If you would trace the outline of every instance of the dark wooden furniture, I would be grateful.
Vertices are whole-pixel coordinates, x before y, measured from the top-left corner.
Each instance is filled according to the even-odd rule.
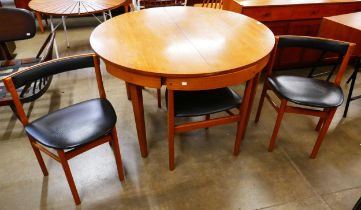
[[[29,11],[24,9],[10,8],[0,8],[0,20],[1,24],[0,31],[0,46],[6,49],[6,42],[29,39],[35,36],[36,30],[34,15]],[[0,60],[0,77],[2,78],[19,70],[20,68],[29,66],[46,61],[51,60],[52,58],[53,45],[55,37],[55,34],[51,33],[47,38],[35,58],[12,59],[12,55],[8,52],[5,51],[5,60]],[[33,101],[40,97],[48,88],[51,82],[52,77],[46,77],[33,81],[18,89],[21,102],[25,103]],[[10,105],[13,109],[13,99],[6,90],[1,80],[0,82],[0,106],[5,106]]]
[[[320,27],[321,21],[323,17],[331,16],[355,12],[361,11],[361,0],[278,0],[224,0],[223,9],[232,11],[246,15],[260,21],[270,28],[275,35],[292,35],[317,36]],[[311,55],[309,52],[301,50],[286,50],[275,63],[275,67],[278,68],[299,67],[300,65],[307,66],[311,63],[313,63],[316,57]]]
[[[129,13],[113,18],[98,26],[91,34],[90,43],[93,49],[104,61],[108,72],[114,76],[125,81],[128,85],[133,108],[141,153],[142,157],[147,157],[147,146],[142,91],[142,87],[160,88],[164,84],[170,90],[192,90],[215,89],[235,85],[251,80],[245,91],[252,94],[245,94],[243,98],[242,117],[244,121],[241,131],[245,130],[247,119],[256,89],[258,76],[268,62],[274,43],[274,35],[267,27],[243,15],[222,10],[191,7],[162,7],[142,10],[134,13]],[[174,150],[171,146],[174,133],[173,121],[169,121],[169,149],[171,158]],[[237,139],[235,155],[239,152],[240,138]],[[171,120],[173,115],[169,110],[168,114]],[[138,27],[127,27],[134,24]]]
[[[327,17],[323,18],[320,29],[319,34],[322,37],[336,39],[356,43],[356,47],[353,54],[356,58],[354,71],[351,77],[351,82],[348,95],[344,112],[343,116],[346,118],[350,102],[357,99],[361,98],[361,96],[352,96],[357,74],[360,68],[361,50],[361,12],[353,13],[342,15]]]
[[[351,55],[354,49],[355,45],[350,43],[327,39],[298,36],[281,36],[276,38],[276,46],[271,58],[271,62],[268,68],[255,121],[258,122],[259,120],[264,100],[266,98],[278,113],[272,136],[270,142],[268,150],[271,152],[273,150],[278,132],[284,113],[294,113],[315,116],[320,118],[316,128],[319,134],[311,154],[309,158],[315,158],[317,154],[338,106],[342,105],[343,99],[343,92],[339,85],[346,69]],[[303,48],[317,50],[321,51],[324,56],[320,58],[320,62],[314,66],[319,66],[323,58],[327,57],[325,53],[333,53],[334,56],[339,56],[340,66],[333,83],[328,81],[298,76],[286,75],[273,75],[272,71],[276,56],[281,48]],[[280,106],[275,103],[266,91],[272,91],[280,101]]]
[[[124,177],[117,135],[115,126],[116,122],[116,114],[111,104],[106,98],[100,71],[99,58],[95,55],[81,55],[79,56],[68,57],[51,61],[36,65],[11,75],[5,78],[4,82],[14,101],[18,115],[25,129],[44,176],[48,176],[48,172],[40,152],[41,151],[48,155],[57,161],[62,165],[76,205],[81,203],[68,163],[68,160],[92,148],[107,142],[111,143],[115,156],[118,172],[119,179],[123,181]],[[75,104],[48,114],[31,122],[28,121],[18,94],[16,89],[40,78],[47,77],[60,73],[88,67],[95,67],[95,71],[100,98],[90,100]],[[52,152],[46,148],[54,149],[56,153]]]

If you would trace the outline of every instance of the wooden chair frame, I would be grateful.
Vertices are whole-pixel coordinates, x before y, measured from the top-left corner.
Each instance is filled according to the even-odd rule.
[[[284,113],[291,113],[307,115],[315,116],[320,118],[317,125],[315,130],[319,132],[319,134],[310,156],[312,159],[316,158],[318,152],[337,109],[337,107],[331,108],[324,108],[323,110],[313,109],[288,105],[288,100],[274,92],[277,97],[280,101],[280,105],[279,106],[275,103],[267,92],[267,91],[272,89],[265,78],[265,80],[255,120],[256,124],[259,120],[265,97],[269,101],[271,105],[276,111],[278,113],[274,128],[269,145],[268,150],[270,152],[273,150],[278,132],[279,130]],[[350,44],[347,51],[342,61],[338,72],[335,79],[334,84],[339,85],[344,74],[347,68],[350,57],[355,47],[355,44],[351,43]],[[270,65],[268,65],[266,72],[266,78],[271,76],[278,48],[279,36],[276,36],[276,44],[271,56]]]
[[[259,72],[248,70],[250,71],[240,71],[223,75],[210,76],[205,78],[173,78],[166,81],[167,88],[168,114],[168,131],[169,153],[169,169],[174,171],[175,165],[174,140],[175,133],[180,133],[202,128],[208,128],[208,127],[226,124],[237,122],[237,126],[236,139],[234,145],[233,153],[235,156],[239,154],[241,142],[244,136],[248,118],[252,99],[254,96],[254,88],[258,81]],[[242,81],[246,81],[246,86],[244,91],[242,103],[237,108],[239,113],[234,113],[229,110],[225,111],[229,116],[219,117],[211,119],[209,114],[205,116],[205,120],[176,125],[175,122],[174,97],[174,91],[179,90],[191,91],[192,90],[203,90],[219,88],[224,85],[228,86],[240,84]],[[188,81],[187,86],[182,86],[182,81]],[[241,82],[239,78],[243,78]]]
[[[93,141],[90,143],[83,146],[66,151],[60,149],[56,150],[57,154],[55,154],[47,149],[47,148],[38,143],[29,135],[29,140],[39,164],[44,176],[48,176],[48,171],[46,167],[43,159],[40,152],[41,151],[48,155],[57,161],[61,164],[67,179],[72,195],[74,200],[77,205],[81,203],[79,196],[68,162],[71,159],[82,153],[87,151],[99,145],[103,144],[107,142],[112,146],[114,153],[118,172],[118,176],[120,181],[124,180],[124,175],[120,152],[119,145],[116,128],[114,127],[111,131],[111,133]],[[13,98],[16,109],[20,120],[24,127],[29,124],[29,122],[24,110],[18,94],[11,77],[24,71],[31,71],[32,68],[41,65],[46,65],[48,62],[45,63],[39,64],[34,66],[15,73],[5,78],[4,79],[4,84],[11,94]],[[99,92],[100,98],[105,99],[106,97],[101,74],[99,57],[94,54],[90,54],[93,58],[97,83]],[[49,62],[55,62],[62,59],[57,59]],[[78,56],[84,56],[83,54]],[[77,57],[76,55],[71,57]]]

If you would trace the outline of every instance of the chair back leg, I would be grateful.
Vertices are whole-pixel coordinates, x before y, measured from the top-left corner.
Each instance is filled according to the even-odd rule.
[[[262,109],[264,102],[264,100],[266,95],[267,89],[268,91],[267,81],[264,81],[264,84],[261,95],[258,107],[255,119],[255,123],[257,123],[259,121]]]
[[[81,203],[76,186],[74,181],[73,178],[69,165],[64,152],[63,150],[57,150],[57,151],[59,158],[60,162],[62,166],[68,182],[74,200],[76,204],[77,205],[79,205]]]
[[[338,108],[332,108],[331,110],[330,108],[327,116],[324,121],[323,125],[319,133],[318,137],[314,146],[311,154],[310,157],[311,158],[313,159],[316,158],[317,154],[322,143],[330,125],[332,121],[334,115],[337,109]]]

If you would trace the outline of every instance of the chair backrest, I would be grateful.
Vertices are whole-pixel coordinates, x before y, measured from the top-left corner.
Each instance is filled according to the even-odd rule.
[[[298,36],[290,35],[285,35],[283,36],[276,36],[276,46],[273,53],[268,69],[267,75],[270,76],[271,75],[276,56],[282,56],[281,53],[287,53],[284,48],[299,48],[306,49],[312,51],[304,51],[304,53],[308,53],[310,58],[309,63],[312,68],[307,77],[315,77],[320,76],[327,75],[327,80],[329,80],[339,65],[339,69],[335,79],[335,83],[339,84],[346,69],[352,52],[354,48],[355,44],[341,41],[328,39],[317,37]],[[324,72],[317,74],[313,74],[317,68],[322,66],[331,66],[331,71]]]
[[[172,6],[182,6],[186,3],[185,2],[184,0],[141,0],[139,4],[145,8],[163,7]]]
[[[0,8],[0,21],[1,25],[0,30],[0,43],[4,42],[22,40],[31,38],[35,36],[36,30],[35,19],[33,13],[29,11],[24,9],[12,8]]]
[[[218,9],[222,9],[223,5],[223,0],[203,0],[202,5],[200,6],[204,7]]]
[[[10,93],[12,97],[17,111],[20,119],[24,126],[28,124],[28,120],[23,109],[19,96],[16,89],[25,85],[41,78],[47,77],[61,73],[81,69],[91,67],[95,67],[95,70],[99,93],[101,98],[106,98],[101,75],[99,57],[94,54],[89,54],[85,55],[80,55],[62,58],[53,60],[38,64],[12,74],[7,77],[3,79],[5,85],[7,89]]]

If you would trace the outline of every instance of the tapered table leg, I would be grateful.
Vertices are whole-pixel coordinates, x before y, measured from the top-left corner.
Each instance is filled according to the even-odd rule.
[[[144,116],[144,111],[142,93],[142,88],[143,87],[128,83],[128,86],[132,103],[135,120],[138,138],[141,153],[142,157],[147,157],[147,147],[146,134]]]

